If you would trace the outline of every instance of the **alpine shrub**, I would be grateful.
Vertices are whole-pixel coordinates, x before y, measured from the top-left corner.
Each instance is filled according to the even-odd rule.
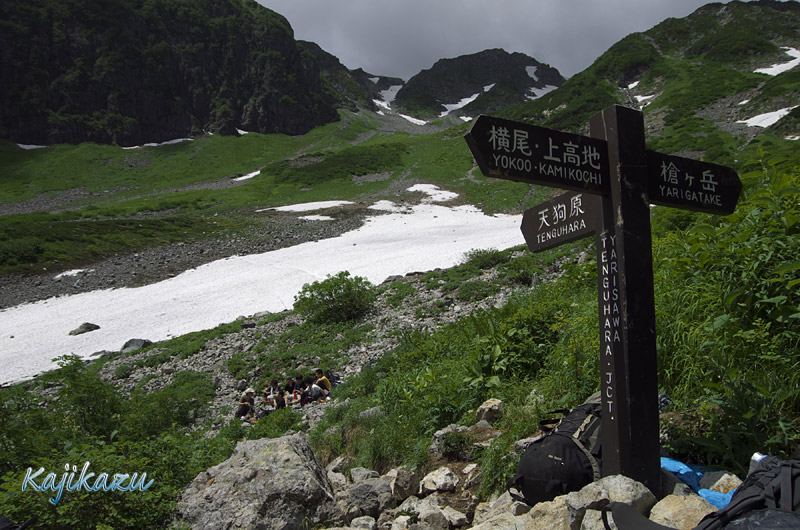
[[[350,272],[343,271],[322,281],[305,284],[295,298],[294,309],[314,321],[335,323],[356,320],[363,316],[372,306],[376,296],[375,287],[367,280],[360,277],[350,277]]]

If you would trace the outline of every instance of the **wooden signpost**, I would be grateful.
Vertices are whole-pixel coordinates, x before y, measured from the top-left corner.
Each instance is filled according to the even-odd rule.
[[[597,258],[601,388],[603,403],[603,475],[623,474],[643,483],[658,495],[660,488],[660,464],[657,387],[657,366],[650,217],[650,203],[717,214],[732,214],[741,192],[741,184],[735,171],[726,167],[646,150],[642,113],[616,104],[590,118],[590,138],[488,116],[477,117],[465,137],[479,167],[486,176],[572,190],[524,212],[521,229],[530,250],[537,252],[595,233]]]

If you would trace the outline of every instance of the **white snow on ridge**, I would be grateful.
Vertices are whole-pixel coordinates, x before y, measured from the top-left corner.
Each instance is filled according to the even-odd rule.
[[[492,84],[484,86],[483,88],[483,92],[487,92],[491,90],[496,84],[497,83],[492,83]]]
[[[261,171],[260,169],[245,175],[231,179],[234,181],[242,181],[250,179],[258,175]]]
[[[628,85],[628,89],[632,90],[637,87],[640,81],[635,81]]]
[[[379,82],[380,78],[378,77],[372,77],[368,79],[375,84],[377,84]]]
[[[538,77],[536,76],[536,72],[538,68],[539,67],[533,66],[529,66],[527,67],[526,68],[526,72],[533,80],[538,81]]]
[[[476,93],[468,97],[462,99],[458,102],[454,104],[442,104],[447,109],[441,113],[439,117],[445,117],[453,111],[458,110],[464,107],[479,97],[480,93]]]
[[[416,125],[426,125],[427,122],[407,115],[401,114],[397,114],[401,117]]]
[[[642,96],[634,96],[640,106],[645,106],[651,102],[649,101],[657,96],[654,95],[646,95]]]
[[[800,50],[790,47],[782,47],[782,49],[786,51],[786,54],[794,58],[788,62],[776,64],[770,67],[757,69],[754,71],[757,73],[763,73],[771,76],[775,76],[792,69],[799,65],[800,65]]]
[[[771,112],[758,115],[746,120],[740,120],[736,123],[742,123],[752,127],[761,127],[766,128],[776,123],[791,112],[798,105]]]
[[[85,269],[74,269],[72,270],[66,271],[56,275],[54,277],[55,280],[61,279],[67,277],[75,276],[81,273],[86,272],[91,272],[94,270],[92,269],[88,271]]]
[[[184,272],[170,279],[143,287],[102,290],[60,297],[0,310],[0,360],[3,364],[0,383],[22,380],[54,367],[53,358],[71,352],[86,359],[99,350],[117,351],[132,336],[158,341],[232,321],[241,315],[249,315],[264,311],[278,312],[292,307],[294,297],[306,283],[320,280],[344,270],[378,284],[393,275],[456,265],[471,249],[508,248],[519,244],[519,215],[487,216],[473,206],[450,207],[427,203],[400,208],[387,201],[381,206],[396,208],[389,213],[368,218],[362,227],[337,237],[298,245],[260,254],[226,258]],[[68,333],[83,322],[96,323],[100,329],[77,336]],[[440,192],[426,186],[419,191]]]
[[[268,209],[287,212],[301,212],[312,211],[335,207],[354,203],[352,201],[340,200],[333,200],[331,201],[323,201],[290,205],[271,208]]]
[[[430,197],[422,202],[445,202],[459,197],[457,193],[445,190],[441,190],[438,186],[430,184],[417,184],[407,189],[407,191],[415,192],[417,191],[425,193]]]
[[[48,147],[44,145],[26,144],[19,144],[15,144],[20,148],[24,150],[29,150],[45,148]]]
[[[317,221],[321,221],[334,220],[334,218],[329,216],[321,215],[308,215],[306,216],[302,216],[298,219]]]
[[[164,142],[156,143],[146,143],[142,145],[122,147],[122,149],[138,149],[144,147],[157,147],[167,145],[175,144],[188,141],[192,141],[192,138],[180,138],[176,139],[170,140]]]
[[[527,91],[532,95],[526,95],[527,99],[531,100],[536,99],[558,88],[558,87],[550,85],[546,85],[545,87],[541,88],[532,87]]]

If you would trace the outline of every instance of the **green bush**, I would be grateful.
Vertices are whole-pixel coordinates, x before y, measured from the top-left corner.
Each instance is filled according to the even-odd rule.
[[[467,262],[483,270],[492,268],[509,260],[509,256],[507,252],[503,252],[496,249],[474,249],[466,253],[465,257]]]
[[[334,276],[329,276],[326,280],[305,284],[295,298],[294,309],[315,322],[328,322],[333,323],[350,321],[359,319],[371,308],[376,297],[375,288],[366,279],[359,277],[350,277],[350,272],[343,271]]]
[[[129,377],[132,372],[131,366],[127,364],[123,364],[116,367],[114,375],[116,379],[123,379]]]

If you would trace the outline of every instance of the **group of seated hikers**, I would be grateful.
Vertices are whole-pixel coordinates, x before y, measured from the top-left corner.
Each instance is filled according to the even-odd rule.
[[[330,380],[325,376],[321,369],[317,369],[315,376],[308,376],[304,378],[300,373],[293,378],[287,375],[285,384],[282,388],[277,379],[273,379],[270,385],[263,389],[260,410],[256,408],[255,397],[256,390],[251,387],[246,389],[240,398],[235,416],[245,421],[256,421],[274,411],[286,407],[300,408],[308,403],[318,401],[326,401],[332,387]]]

